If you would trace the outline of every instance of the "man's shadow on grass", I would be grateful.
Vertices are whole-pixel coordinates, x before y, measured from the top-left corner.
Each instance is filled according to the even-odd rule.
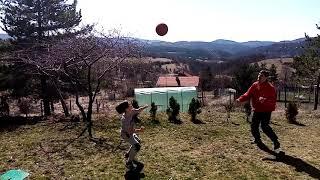
[[[296,121],[293,121],[288,123],[298,126],[303,126],[301,127],[305,126],[306,126],[306,125]]]
[[[264,151],[270,154],[275,156],[277,158],[265,158],[261,160],[266,161],[281,162],[283,163],[291,166],[294,167],[297,172],[304,172],[308,174],[310,176],[317,179],[320,179],[320,170],[312,165],[306,162],[299,158],[293,157],[289,155],[284,154],[278,154],[273,151],[274,150],[269,149],[266,145],[262,143],[263,144],[258,145],[259,148]]]

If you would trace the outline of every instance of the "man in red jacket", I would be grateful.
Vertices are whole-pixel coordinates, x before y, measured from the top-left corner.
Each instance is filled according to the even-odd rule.
[[[259,128],[260,124],[263,131],[273,142],[275,151],[279,151],[280,145],[279,141],[277,136],[269,125],[272,111],[274,111],[276,106],[276,92],[275,88],[272,84],[268,82],[267,78],[269,75],[268,71],[263,70],[259,73],[257,82],[254,82],[247,92],[241,96],[236,100],[238,103],[248,101],[251,99],[254,113],[253,114],[251,126],[251,132],[255,140],[255,143],[259,146],[263,144],[261,140]]]

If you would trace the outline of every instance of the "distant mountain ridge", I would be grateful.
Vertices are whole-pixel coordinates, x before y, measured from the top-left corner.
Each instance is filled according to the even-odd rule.
[[[1,34],[0,32],[0,39],[5,40],[10,38],[10,36],[6,34]]]
[[[239,42],[228,40],[222,39],[218,39],[214,41],[209,42],[195,41],[180,41],[176,42],[154,41],[143,40],[143,42],[146,42],[146,53],[152,56],[159,57],[186,59],[218,60],[225,60],[254,55],[262,55],[267,58],[288,57],[292,57],[301,54],[302,48],[305,44],[305,38],[300,38],[290,41],[282,41],[278,42],[268,41],[257,41]]]
[[[256,41],[238,42],[230,40],[220,39],[215,40],[210,42],[198,41],[188,41],[168,42],[164,41],[154,40],[136,39],[141,42],[145,48],[145,54],[149,56],[156,57],[161,57],[174,59],[207,60],[219,60],[227,60],[257,55],[262,55],[268,58],[293,57],[299,55],[303,52],[303,47],[305,44],[305,38],[301,38],[293,40],[287,40],[278,42],[268,41]],[[0,34],[0,39],[6,39],[11,38],[6,34]]]

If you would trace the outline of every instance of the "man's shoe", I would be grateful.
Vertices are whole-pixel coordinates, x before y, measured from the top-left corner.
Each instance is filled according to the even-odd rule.
[[[259,145],[263,144],[261,140],[261,139],[257,140],[254,140],[254,143],[258,145]]]
[[[277,140],[275,143],[274,141],[274,151],[277,153],[281,152],[280,151],[280,144]]]

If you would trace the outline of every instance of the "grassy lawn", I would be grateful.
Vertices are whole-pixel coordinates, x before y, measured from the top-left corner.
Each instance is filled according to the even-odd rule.
[[[142,148],[137,159],[145,163],[145,169],[146,179],[261,179],[312,179],[309,170],[296,168],[299,164],[308,165],[315,174],[320,170],[320,138],[319,113],[302,112],[297,119],[307,126],[303,127],[287,124],[282,111],[273,113],[274,129],[279,136],[283,148],[290,157],[295,158],[296,162],[288,163],[263,160],[271,156],[258,149],[252,142],[249,125],[245,120],[243,113],[236,112],[231,115],[231,121],[235,123],[226,123],[226,114],[220,110],[214,110],[208,106],[198,118],[207,124],[192,124],[187,115],[180,115],[185,123],[178,125],[167,123],[166,114],[157,115],[161,123],[157,125],[151,123],[146,114],[141,116],[146,130],[139,136],[142,140]],[[118,117],[104,117],[99,114],[94,123],[94,134],[98,141],[94,142],[83,136],[78,139],[65,149],[62,148],[71,140],[77,137],[84,127],[81,123],[76,124],[69,122],[56,122],[52,120],[38,123],[34,125],[26,125],[13,129],[0,130],[0,174],[10,169],[21,168],[31,173],[30,179],[123,179],[125,171],[123,155],[128,147],[125,143],[118,148],[120,140],[119,134],[120,124]],[[263,135],[263,140],[271,147],[270,141]],[[47,152],[60,150],[53,153]]]

